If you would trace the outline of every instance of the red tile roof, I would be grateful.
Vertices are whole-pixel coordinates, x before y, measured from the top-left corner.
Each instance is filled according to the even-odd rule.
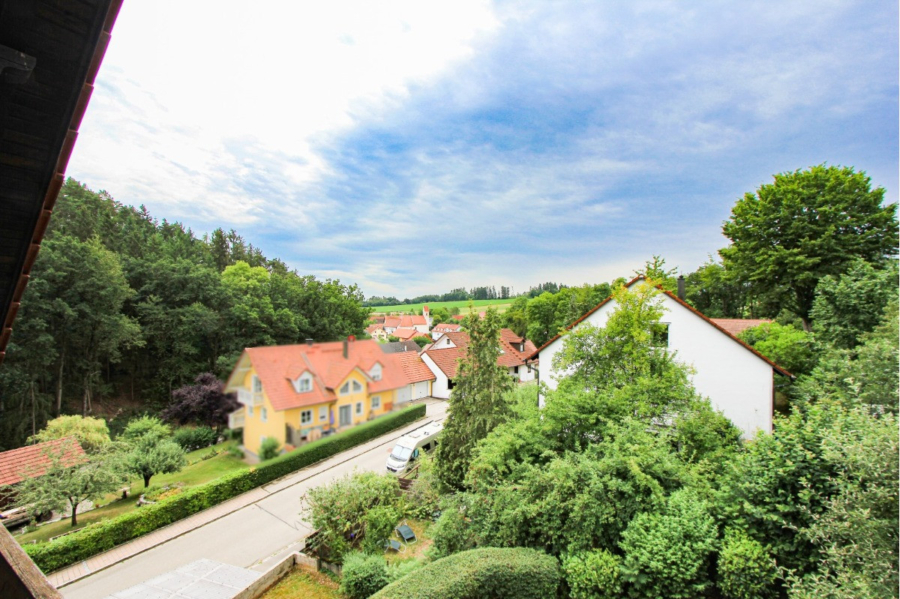
[[[58,456],[64,465],[74,465],[86,455],[81,446],[74,438],[68,437],[61,439],[32,445],[0,453],[0,486],[16,484],[27,478],[32,478],[43,475],[53,463],[51,456]]]
[[[734,319],[712,318],[709,320],[732,335],[736,336],[743,331],[749,328],[772,322],[772,320],[764,319]]]
[[[389,316],[384,319],[384,324],[383,322],[384,327],[389,328],[396,328],[400,326],[401,318],[396,316]]]
[[[660,286],[657,286],[660,291],[707,322],[714,327],[770,365],[776,371],[781,374],[790,378],[796,378],[790,372],[782,368],[750,346],[707,317],[690,305],[676,295],[664,289]],[[566,328],[566,331],[570,330],[576,326],[613,299],[612,294],[586,313]],[[563,333],[559,333],[549,340],[529,356],[529,360],[533,360],[538,358],[541,351],[560,338]],[[638,275],[624,286],[629,287],[638,281],[646,278],[642,275]]]
[[[434,343],[438,345],[441,338],[447,337],[458,347],[432,349],[428,347],[424,352],[431,358],[442,372],[449,378],[456,377],[458,360],[465,357],[470,338],[467,332],[450,332],[445,334]],[[518,346],[524,340],[509,329],[501,329],[500,336],[500,343],[503,353],[498,357],[497,364],[504,367],[509,368],[524,364],[527,357],[535,351],[534,343],[526,339],[524,351],[519,351]]]
[[[413,383],[437,379],[434,374],[422,360],[417,352],[402,352],[397,354],[401,363],[406,379],[408,383]]]
[[[375,340],[358,340],[348,342],[348,358],[343,358],[343,342],[248,348],[245,351],[274,410],[279,411],[336,400],[335,390],[353,370],[358,369],[367,377],[368,392],[372,393],[399,388],[408,384],[402,364],[397,358],[398,354],[384,354]],[[313,375],[312,391],[297,393],[293,385],[297,373],[307,368]],[[376,362],[382,364],[382,378],[378,382],[368,378],[368,374]]]
[[[415,337],[422,336],[429,336],[429,333],[423,333],[417,329],[411,328],[396,328],[392,334],[397,337],[401,340],[406,340],[411,339]]]
[[[399,327],[413,327],[417,325],[421,326],[423,325],[427,325],[427,321],[423,315],[402,315],[400,318],[400,323]]]
[[[455,332],[460,331],[461,325],[457,323],[443,323],[434,326],[433,331],[438,332]]]

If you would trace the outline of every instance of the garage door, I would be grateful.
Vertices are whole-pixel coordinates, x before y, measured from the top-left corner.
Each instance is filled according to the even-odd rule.
[[[423,398],[428,396],[428,388],[429,384],[428,381],[422,381],[424,382],[415,383],[412,398],[415,399]]]
[[[396,399],[395,404],[401,404],[410,401],[411,397],[411,386],[406,386],[401,388],[396,391]]]

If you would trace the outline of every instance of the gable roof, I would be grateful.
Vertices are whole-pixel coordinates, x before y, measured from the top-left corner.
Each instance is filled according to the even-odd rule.
[[[50,455],[59,455],[61,463],[65,465],[75,465],[86,455],[79,443],[72,437],[65,438],[36,444],[0,453],[0,486],[16,484],[27,478],[34,478],[43,475],[51,467],[53,462]]]
[[[458,323],[441,323],[433,327],[432,331],[441,332],[456,332],[461,329],[461,325]]]
[[[417,343],[411,339],[409,340],[384,343],[380,344],[381,351],[387,354],[409,352],[418,353],[421,349]]]
[[[278,411],[308,406],[336,400],[335,390],[354,371],[360,372],[366,379],[369,392],[374,393],[399,388],[408,384],[402,364],[397,357],[401,354],[385,354],[376,341],[371,339],[347,341],[347,359],[343,355],[343,342],[247,348],[245,353],[262,384],[264,390],[274,410]],[[297,394],[292,382],[305,369],[313,375],[312,390]],[[377,362],[382,365],[382,378],[376,382],[367,375]]]
[[[432,347],[426,347],[422,353],[428,355],[442,372],[450,379],[457,375],[458,360],[465,356],[470,340],[468,333],[464,332],[449,332],[444,334],[435,341]],[[524,340],[511,330],[503,328],[500,332],[499,344],[503,352],[498,357],[497,364],[507,368],[522,365],[535,349],[534,343],[524,338],[525,349],[522,353],[516,348]],[[433,348],[444,337],[449,339],[457,346],[446,348]]]
[[[401,340],[408,340],[418,336],[428,336],[428,333],[424,333],[414,328],[408,328],[404,327],[395,329],[392,335],[396,336]]]
[[[500,340],[501,346],[504,352],[498,359],[498,364],[502,366],[511,367],[522,365],[536,349],[533,342],[517,335],[510,329],[505,328],[500,330]],[[521,351],[518,349],[524,341],[524,350]]]
[[[435,375],[416,352],[405,352],[397,355],[402,366],[408,384],[437,379]]]
[[[794,375],[779,366],[746,343],[730,333],[724,328],[669,291],[657,286],[660,291],[679,304],[686,308],[725,335],[770,365],[778,373],[793,379]],[[572,329],[609,302],[613,300],[613,296],[611,295],[587,312],[570,325],[565,328],[563,332],[557,334],[545,343],[528,357],[529,361],[536,359],[542,350],[559,339],[564,332]],[[640,274],[627,283],[624,287],[630,287],[637,282],[646,278]]]

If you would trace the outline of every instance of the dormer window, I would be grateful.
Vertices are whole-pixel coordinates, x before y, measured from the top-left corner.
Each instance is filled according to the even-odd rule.
[[[309,372],[305,372],[296,379],[292,381],[294,388],[297,393],[303,393],[307,392],[312,391],[313,386],[312,381],[312,376]]]
[[[373,381],[380,381],[382,377],[382,368],[380,364],[376,363],[372,368],[369,373],[369,374]]]

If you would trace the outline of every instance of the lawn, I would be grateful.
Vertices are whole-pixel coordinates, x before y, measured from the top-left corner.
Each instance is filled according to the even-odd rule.
[[[433,522],[426,520],[421,520],[409,519],[402,522],[410,526],[413,530],[417,538],[417,542],[405,546],[404,550],[398,553],[392,551],[386,552],[385,556],[387,563],[392,563],[406,561],[414,558],[419,559],[423,558],[426,551],[433,543],[431,538],[429,528]],[[399,538],[395,533],[394,540],[399,540]]]
[[[443,307],[449,309],[455,307],[459,308],[462,315],[468,313],[468,307],[471,300],[461,300],[457,301],[437,302],[428,302],[413,304],[404,304],[372,307],[373,311],[379,313],[398,312],[420,314],[424,305],[428,305],[431,311],[439,307]],[[503,312],[511,306],[513,300],[509,299],[495,299],[493,300],[472,300],[471,303],[480,311],[489,306],[496,308],[498,311]]]
[[[208,482],[228,473],[250,467],[241,459],[228,455],[226,450],[237,442],[228,441],[213,447],[201,449],[187,454],[188,465],[178,473],[154,476],[151,480],[151,486],[163,486],[178,483],[186,487],[196,486]],[[137,509],[136,502],[144,488],[142,480],[136,479],[130,483],[128,499],[121,499],[121,493],[108,494],[98,503],[103,506],[78,515],[78,528]],[[71,528],[69,517],[58,521],[41,525],[34,531],[24,534],[14,536],[20,544],[45,541],[52,537],[76,530]],[[204,461],[200,458],[211,453],[215,449],[220,454]]]
[[[296,568],[265,593],[260,599],[346,599],[346,595],[339,592],[339,584],[322,572],[312,572],[300,568]]]

